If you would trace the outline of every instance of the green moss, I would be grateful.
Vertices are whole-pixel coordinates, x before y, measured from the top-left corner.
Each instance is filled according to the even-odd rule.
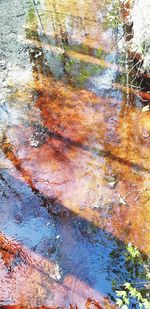
[[[34,7],[30,7],[28,12],[27,19],[27,23],[28,23],[32,24],[37,23],[37,19]]]
[[[99,48],[95,50],[95,57],[98,58],[102,58],[102,57],[104,53],[103,48],[100,46]]]
[[[34,7],[31,7],[28,12],[27,19],[26,35],[27,38],[30,39],[36,39],[38,38],[37,27],[37,19]]]

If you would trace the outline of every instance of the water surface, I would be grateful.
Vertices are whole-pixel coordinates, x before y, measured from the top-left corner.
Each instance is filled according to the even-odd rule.
[[[1,54],[3,58],[0,63],[2,70],[0,116],[0,195],[0,250],[0,306],[7,309],[9,305],[32,308],[45,306],[51,308],[116,308],[116,290],[121,288],[125,282],[140,282],[144,269],[135,265],[137,261],[127,262],[131,246],[135,246],[146,262],[150,252],[149,207],[149,141],[150,131],[149,112],[142,112],[143,104],[148,104],[149,94],[141,89],[137,91],[129,85],[133,80],[132,71],[128,74],[130,70],[125,46],[127,42],[122,26],[129,14],[121,8],[121,19],[115,15],[115,8],[107,1],[77,0],[73,1],[43,0],[37,1],[9,1],[0,3],[3,29]],[[145,286],[144,294],[148,299],[148,290]],[[138,309],[138,301],[134,299],[133,303]]]

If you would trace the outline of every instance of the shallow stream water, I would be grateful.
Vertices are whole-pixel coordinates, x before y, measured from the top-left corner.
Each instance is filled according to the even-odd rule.
[[[131,249],[136,250],[146,262],[150,253],[150,218],[149,197],[150,129],[149,112],[142,108],[148,104],[150,96],[148,92],[132,87],[134,75],[130,67],[125,45],[127,41],[122,25],[123,21],[116,14],[116,9],[110,1],[76,0],[7,1],[1,0],[0,5],[1,42],[0,65],[1,69],[0,140],[0,308],[33,308],[37,307],[62,308],[116,308],[116,291],[121,289],[126,282],[140,285],[145,297],[149,298],[149,288],[141,283],[146,280],[142,275],[144,266],[137,262],[136,253],[132,254]],[[129,295],[130,303],[127,308],[139,308],[137,299]],[[122,13],[121,18],[127,18],[128,7],[125,14]]]

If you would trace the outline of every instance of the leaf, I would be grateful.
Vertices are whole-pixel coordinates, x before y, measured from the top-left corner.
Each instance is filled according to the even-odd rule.
[[[139,302],[141,300],[142,302],[142,296],[140,292],[137,292],[137,296],[136,296]]]
[[[150,110],[149,107],[149,105],[147,105],[142,108],[142,112],[146,112]]]
[[[121,307],[123,303],[121,299],[117,299],[116,302],[116,304],[120,307]]]
[[[150,279],[150,274],[149,271],[146,275],[147,278]]]
[[[149,309],[150,307],[150,302],[145,298],[143,298],[142,302],[144,305],[145,309]]]
[[[137,295],[137,290],[134,288],[132,288],[129,292],[132,297],[136,297]]]
[[[116,285],[116,280],[112,280],[112,286],[115,287]]]
[[[141,254],[140,253],[137,248],[136,248],[131,244],[129,243],[127,247],[127,249],[130,254],[133,258],[137,257]]]
[[[129,298],[125,298],[124,301],[126,305],[129,305]]]
[[[124,285],[126,289],[130,289],[131,285],[131,284],[127,282],[127,283],[124,284]]]
[[[122,297],[123,296],[124,298],[124,291],[116,291],[116,295]],[[125,291],[125,293],[126,293],[126,292]],[[126,294],[125,295],[126,297]]]

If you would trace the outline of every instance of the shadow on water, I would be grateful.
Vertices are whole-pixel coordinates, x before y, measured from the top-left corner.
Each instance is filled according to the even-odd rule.
[[[15,241],[20,242],[19,250],[15,251],[15,246],[11,245],[9,251],[7,248],[7,240],[1,248],[2,257],[7,260],[6,252],[11,256],[9,265],[7,265],[10,276],[15,270],[15,266],[19,267],[19,264],[25,263],[31,260],[22,253],[21,244],[32,250],[37,254],[49,259],[53,262],[59,260],[59,265],[62,275],[59,281],[61,285],[67,276],[73,276],[75,282],[72,282],[70,288],[73,289],[77,279],[94,289],[98,290],[102,294],[111,291],[111,283],[108,272],[109,264],[109,253],[116,247],[116,243],[111,236],[102,230],[97,228],[90,222],[81,218],[71,211],[60,204],[55,197],[49,198],[42,195],[39,191],[34,188],[30,189],[27,185],[15,179],[5,171],[1,171],[1,185],[5,187],[5,192],[1,200],[1,210],[7,218],[4,224],[1,221],[1,231],[6,235],[10,237],[15,237]],[[21,202],[17,196],[21,193]],[[44,207],[48,210],[45,212],[40,206]],[[9,290],[9,283],[7,284],[5,288]],[[11,192],[10,198],[7,197]],[[32,208],[29,206],[32,202]],[[81,294],[82,292],[82,283],[81,285]],[[47,211],[49,216],[46,215]]]
[[[0,308],[14,308],[8,305],[26,304],[27,308],[53,305],[58,304],[72,308],[84,308],[85,304],[87,309],[92,305],[98,308],[111,308],[110,300],[115,301],[115,290],[123,285],[125,281],[137,282],[143,266],[135,267],[126,261],[127,245],[116,237],[110,232],[104,226],[99,224],[100,208],[90,212],[91,217],[82,214],[83,209],[78,214],[72,210],[53,193],[50,197],[51,182],[47,182],[47,194],[33,179],[32,170],[26,168],[22,159],[18,157],[13,145],[5,132],[1,141],[1,149],[5,157],[13,166],[15,173],[4,169],[0,170],[1,197],[0,202],[0,209],[3,215],[0,219],[1,232],[0,236],[2,277],[1,281],[2,287],[0,293]],[[95,84],[101,74],[104,80],[109,75],[101,70],[108,68],[104,61],[96,63],[103,57],[108,58],[108,48],[98,48],[92,43],[87,40],[89,35],[84,22],[90,19],[85,17],[81,19],[77,18],[75,23],[80,23],[85,41],[84,43],[77,41],[73,36],[74,27],[70,31],[71,35],[67,32],[65,21],[60,19],[61,14],[57,14],[55,6],[50,16],[54,35],[50,36],[39,31],[36,13],[33,8],[28,17],[34,22],[34,29],[26,28],[26,38],[32,40],[32,44],[28,46],[29,55],[35,84],[41,81],[40,75],[55,80],[63,80],[63,88],[67,83],[72,89],[79,88],[84,90],[91,87],[91,91],[87,92],[87,98],[95,89],[88,85]],[[104,158],[112,164],[117,162],[121,165],[126,166],[139,172],[146,172],[150,170],[145,167],[132,157],[126,155],[122,158],[118,150],[118,155],[113,152],[107,140],[102,142],[104,133],[100,135],[99,144],[102,143],[103,149],[99,149],[91,143],[87,143],[88,138],[76,140],[70,133],[67,137],[57,129],[57,125],[51,129],[50,118],[48,127],[41,107],[47,100],[46,93],[37,87],[37,100],[36,104],[41,112],[43,124],[39,124],[29,121],[29,127],[40,133],[40,140],[38,158],[33,156],[37,164],[41,164],[39,155],[45,143],[59,163],[65,163],[69,165],[70,161],[68,150],[82,151],[98,158]],[[110,70],[110,83],[104,85],[105,90],[98,86],[95,91],[99,96],[100,92],[104,96],[107,92],[107,98],[113,97],[111,86],[113,78],[120,80],[120,73],[115,69],[115,74]],[[124,124],[122,120],[127,115],[126,101],[122,106],[120,121],[122,125],[122,131],[124,131]],[[53,101],[49,100],[47,106],[46,114],[50,117]],[[42,30],[44,31],[43,20],[38,16]],[[134,130],[131,130],[131,143],[134,138]],[[78,119],[79,125],[78,130],[82,128],[81,124],[82,120]],[[135,96],[131,94],[130,99],[134,102]],[[122,100],[122,91],[118,91],[121,98]],[[48,49],[44,48],[44,44],[48,44]],[[93,83],[91,83],[91,78],[96,78]],[[47,159],[51,160],[49,151]],[[74,116],[69,123],[73,124]],[[94,302],[92,298],[97,299],[98,303]],[[53,96],[49,89],[48,95]],[[75,113],[76,118],[81,115]],[[105,209],[105,216],[109,215]],[[104,306],[107,301],[109,307]],[[94,219],[95,212],[97,224]],[[113,57],[113,52],[109,60]],[[88,130],[84,132],[88,135]]]
[[[15,155],[11,146],[4,138],[2,144],[2,149],[6,157],[13,162],[16,169],[21,175],[22,181],[10,175],[7,170],[1,170],[0,178],[1,186],[1,199],[0,206],[3,217],[0,221],[2,235],[1,244],[1,255],[7,268],[7,280],[4,286],[4,290],[9,290],[13,280],[13,274],[25,265],[24,274],[21,271],[21,276],[26,278],[26,267],[31,267],[31,272],[39,271],[43,286],[43,280],[54,282],[59,282],[59,286],[62,285],[65,290],[60,293],[59,289],[54,291],[48,286],[46,293],[47,298],[50,292],[53,297],[57,294],[57,301],[66,305],[69,308],[70,303],[80,305],[81,303],[94,304],[94,300],[90,300],[89,295],[96,297],[103,307],[104,301],[108,301],[107,294],[114,302],[115,296],[112,286],[112,282],[116,282],[119,287],[123,286],[124,281],[136,282],[142,270],[137,268],[135,274],[132,267],[126,264],[126,245],[116,238],[110,233],[99,227],[93,222],[83,218],[67,208],[59,202],[58,198],[54,196],[50,197],[43,195],[33,182],[29,173],[22,168],[22,162]],[[42,261],[43,258],[51,262],[49,272],[50,272],[49,279],[46,279],[48,275],[46,266]],[[55,263],[59,264],[59,272],[55,273]],[[14,295],[14,299],[22,296],[13,290]],[[43,294],[38,301],[43,306]],[[24,286],[24,298],[27,290]],[[67,293],[67,300],[62,296]],[[96,308],[100,308],[97,302],[95,303]],[[26,282],[26,286],[28,287],[31,283]],[[31,304],[33,299],[28,299]],[[5,308],[4,304],[2,300],[2,307]],[[14,243],[13,237],[18,244]],[[57,304],[54,300],[53,305]],[[39,257],[34,256],[32,252]],[[33,285],[30,288],[34,290]],[[6,239],[3,235],[6,235]]]
[[[80,149],[86,152],[88,152],[94,155],[94,156],[107,158],[111,160],[112,161],[116,161],[121,164],[125,165],[136,170],[143,172],[149,172],[150,170],[149,168],[145,168],[145,167],[137,163],[131,162],[133,161],[128,161],[122,158],[115,155],[110,151],[100,150],[98,148],[94,147],[93,148],[89,146],[72,139],[56,132],[57,131],[50,131],[47,127],[33,123],[32,122],[33,127],[39,132],[42,132],[41,141],[41,145],[45,143],[46,142],[46,138],[49,137],[53,140],[53,139],[62,142],[63,146],[63,150],[64,149],[68,150],[72,148],[76,149]],[[1,143],[2,143],[1,149],[2,149],[6,156],[6,157],[11,158],[13,164],[21,174],[24,175],[25,180],[26,178],[26,173],[27,173],[21,166],[22,161],[18,159],[12,151],[12,148],[7,139],[5,135],[4,136]],[[62,153],[62,151],[58,153],[58,149],[56,147],[56,150],[53,144],[52,146],[53,150],[60,160],[65,161],[70,159]],[[31,187],[33,187],[32,185],[31,183]]]
[[[69,307],[71,303],[80,307],[81,302],[90,304],[90,300],[89,296],[95,294],[103,308],[104,300],[107,302],[107,295],[114,301],[114,293],[112,289],[112,282],[116,281],[119,287],[122,286],[125,281],[136,282],[141,271],[139,267],[134,274],[131,266],[131,269],[128,263],[126,266],[126,246],[120,241],[116,239],[110,234],[99,228],[93,223],[80,217],[60,203],[55,197],[50,198],[45,196],[36,189],[13,177],[5,170],[1,170],[0,178],[1,188],[1,199],[0,206],[1,212],[5,215],[0,219],[1,232],[8,236],[4,237],[1,233],[1,255],[7,268],[7,281],[3,282],[4,285],[0,293],[2,296],[4,291],[13,289],[13,299],[22,302],[21,295],[18,295],[19,291],[18,287],[20,279],[18,276],[18,284],[15,291],[12,287],[15,277],[14,275],[17,271],[26,281],[26,286],[23,286],[24,296],[25,297],[29,286],[34,292],[35,287],[29,282],[27,269],[31,267],[31,275],[34,270],[38,271],[42,278],[42,282],[47,281],[47,298],[51,293],[55,300],[53,293],[57,294],[57,290],[50,290],[49,283],[55,281],[67,289],[67,300],[63,299],[63,294],[66,291],[59,291],[57,301]],[[59,267],[59,273],[55,275],[52,271],[57,260]],[[50,265],[49,276],[47,272],[48,270],[42,259],[52,262]],[[39,302],[39,306],[43,306],[43,294],[41,294],[41,299],[36,300],[36,294],[34,301]],[[4,299],[1,304],[1,308],[10,308],[5,303]],[[31,308],[33,299],[28,299]],[[10,239],[15,237],[15,241]],[[100,308],[97,304],[95,308]],[[53,305],[57,304],[54,301]],[[1,280],[3,281],[3,275]]]

